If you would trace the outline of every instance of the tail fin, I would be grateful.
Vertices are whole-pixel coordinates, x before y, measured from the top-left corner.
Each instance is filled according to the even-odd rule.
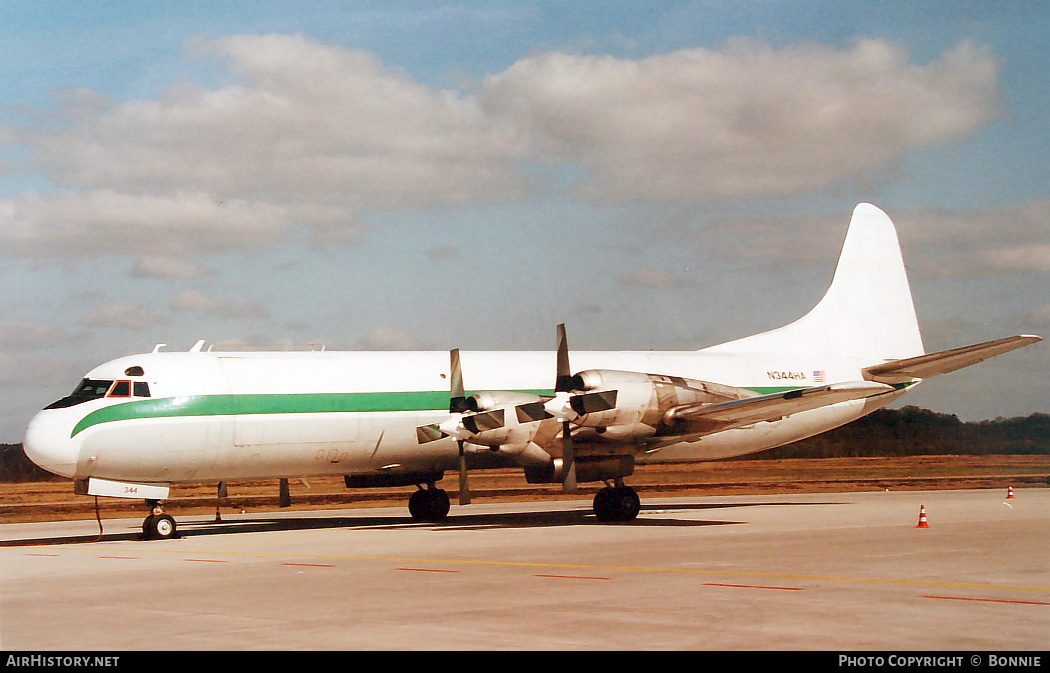
[[[871,204],[862,203],[855,208],[831,286],[819,304],[802,318],[787,326],[708,349],[713,352],[821,352],[846,356],[874,364],[922,355],[924,351],[908,281],[894,225],[885,213]]]

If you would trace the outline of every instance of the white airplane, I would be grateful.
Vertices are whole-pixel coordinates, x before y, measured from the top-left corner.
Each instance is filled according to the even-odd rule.
[[[460,471],[460,504],[470,502],[467,468],[521,466],[529,483],[560,483],[571,492],[578,482],[606,482],[594,499],[594,512],[601,521],[633,520],[641,507],[636,492],[624,483],[637,464],[710,460],[753,453],[809,437],[854,420],[895,401],[921,381],[1042,340],[1036,335],[1021,335],[925,355],[895,228],[885,212],[863,203],[855,208],[831,287],[811,313],[785,327],[701,350],[680,352],[573,352],[570,358],[563,325],[558,326],[556,352],[209,352],[199,342],[188,352],[154,352],[115,359],[90,370],[71,395],[50,405],[31,419],[24,440],[25,453],[41,468],[73,479],[76,493],[142,499],[154,508],[142,525],[147,539],[175,536],[176,522],[159,507],[173,483],[277,479],[343,474],[348,488],[416,484],[408,509],[417,520],[440,521],[450,512],[450,499],[436,484],[447,469]]]

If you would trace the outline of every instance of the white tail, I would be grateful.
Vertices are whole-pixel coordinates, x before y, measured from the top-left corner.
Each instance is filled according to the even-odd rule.
[[[855,208],[831,286],[819,304],[802,318],[784,327],[714,347],[709,351],[736,353],[817,352],[844,356],[871,364],[921,355],[924,351],[908,281],[894,225],[885,213],[871,204],[862,203]]]

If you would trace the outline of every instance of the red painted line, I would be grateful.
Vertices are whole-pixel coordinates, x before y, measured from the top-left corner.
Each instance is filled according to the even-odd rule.
[[[104,559],[121,559],[134,560],[138,560],[138,557],[115,556],[101,556],[97,558]]]
[[[198,559],[188,558],[184,561],[193,562],[218,563],[225,563],[230,561],[225,560],[211,559]]]
[[[1011,604],[1036,605],[1050,606],[1050,603],[1046,602],[1025,601],[998,599],[991,599],[968,597],[936,596],[932,595],[924,595],[923,598],[950,600],[981,602],[987,602]]]
[[[298,563],[284,563],[281,565],[288,566],[315,567],[325,567],[330,568],[335,566],[328,564],[320,564]]]
[[[533,577],[549,578],[570,579],[602,580],[611,580],[611,577],[599,577],[577,576],[559,575],[541,574],[537,574]]]
[[[30,556],[49,557],[57,557],[60,555],[56,554],[32,553],[27,553],[26,555]]]
[[[704,583],[704,586],[729,587],[736,588],[774,589],[777,590],[800,591],[804,589],[797,587],[786,587],[772,586],[750,585],[734,584],[712,583]]]
[[[414,568],[398,568],[395,570],[404,571],[423,572],[446,573],[457,573],[460,572],[456,570],[438,569]]]

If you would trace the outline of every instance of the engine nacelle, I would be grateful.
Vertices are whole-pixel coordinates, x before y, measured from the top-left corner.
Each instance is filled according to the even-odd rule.
[[[609,438],[626,439],[652,435],[666,420],[667,412],[674,407],[686,404],[718,402],[738,398],[739,394],[732,388],[709,382],[637,372],[610,370],[585,370],[572,377],[573,394],[569,399],[569,404],[578,417],[570,420],[576,425],[601,429]]]

